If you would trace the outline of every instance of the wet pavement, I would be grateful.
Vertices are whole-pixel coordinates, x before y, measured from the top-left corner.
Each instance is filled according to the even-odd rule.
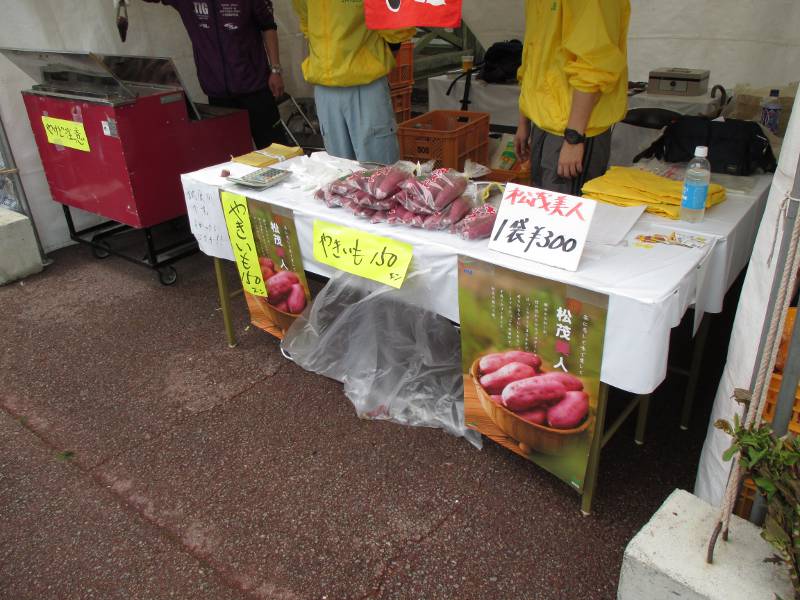
[[[338,383],[303,371],[282,357],[276,340],[248,325],[243,298],[234,300],[239,346],[231,350],[225,342],[211,260],[199,254],[178,264],[179,282],[171,287],[161,286],[153,274],[117,259],[95,260],[86,248],[71,247],[52,254],[56,262],[40,275],[0,288],[0,597],[5,600],[206,598],[213,599],[614,599],[624,547],[674,488],[692,489],[710,406],[724,355],[730,314],[715,318],[692,428],[687,433],[677,428],[685,379],[672,375],[654,397],[645,446],[634,445],[631,419],[603,451],[594,515],[581,517],[578,497],[566,484],[487,440],[482,451],[442,432],[358,419]],[[687,359],[687,328],[675,329],[672,357]],[[614,393],[609,403],[612,416],[626,397]]]

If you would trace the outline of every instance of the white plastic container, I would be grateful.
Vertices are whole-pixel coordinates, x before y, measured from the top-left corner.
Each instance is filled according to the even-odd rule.
[[[680,213],[680,220],[693,223],[702,221],[704,214],[711,174],[709,161],[707,160],[708,148],[704,146],[698,146],[695,151],[695,156],[688,164],[684,181]]]

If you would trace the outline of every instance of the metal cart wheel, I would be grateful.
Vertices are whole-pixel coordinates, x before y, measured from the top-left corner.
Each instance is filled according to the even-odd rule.
[[[110,252],[102,247],[92,244],[92,253],[95,258],[100,259],[104,259],[110,256]]]
[[[162,285],[168,286],[172,285],[177,281],[178,277],[177,271],[171,266],[166,266],[158,269],[158,274],[159,280]]]

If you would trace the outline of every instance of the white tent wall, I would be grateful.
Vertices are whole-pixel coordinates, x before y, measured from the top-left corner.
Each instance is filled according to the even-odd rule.
[[[776,263],[783,229],[782,207],[792,188],[800,154],[800,95],[795,101],[780,157],[743,286],[728,349],[727,362],[718,388],[696,479],[695,494],[714,505],[720,504],[726,486],[731,464],[722,460],[722,454],[730,446],[730,437],[712,426],[717,419],[731,420],[735,411],[741,413],[741,407],[731,398],[735,388],[750,389],[753,372],[759,357],[757,351],[765,322],[774,277],[780,277],[783,266]]]
[[[794,0],[631,0],[631,20],[629,32],[629,78],[635,81],[646,81],[651,70],[662,67],[704,68],[711,70],[711,81],[730,88],[739,83],[750,83],[757,86],[769,86],[797,80],[800,75],[800,38],[796,35],[800,22],[800,2]],[[464,20],[486,48],[498,41],[514,38],[522,39],[524,32],[524,2],[520,0],[495,0],[492,4],[491,18],[486,18],[486,0],[463,0]]]
[[[661,0],[632,0],[629,59],[631,79],[645,80],[650,69],[665,66],[703,67],[712,70],[712,80],[730,87],[742,81],[765,86],[799,79],[800,41],[793,33],[800,21],[800,3],[795,0],[682,0],[668,3]],[[115,28],[112,0],[0,0],[0,45],[34,49],[75,50],[173,57],[194,100],[205,100],[197,83],[190,43],[175,10],[134,0],[129,10],[131,23],[127,43],[121,44]],[[4,58],[0,58],[0,109],[45,248],[51,250],[67,244],[68,238],[60,207],[51,200],[19,92],[33,83]],[[494,0],[489,19],[485,0],[464,0],[464,18],[486,48],[496,41],[524,35],[523,0]],[[296,96],[309,95],[310,90],[301,77],[300,64],[306,53],[306,47],[289,1],[274,1],[287,89]],[[84,214],[77,218],[78,225],[85,225],[94,218]]]

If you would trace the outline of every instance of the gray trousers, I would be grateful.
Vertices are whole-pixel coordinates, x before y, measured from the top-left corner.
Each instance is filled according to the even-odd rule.
[[[393,164],[399,160],[399,146],[396,123],[387,78],[383,77],[369,84],[346,87],[332,87],[315,85],[314,90],[316,107],[326,151],[333,156],[367,162],[386,164]]]
[[[531,139],[531,154],[532,186],[540,188],[579,196],[581,187],[586,181],[603,175],[607,169],[610,157],[611,141],[611,129],[597,136],[588,139],[585,145],[583,172],[579,177],[572,179],[560,177],[557,172],[559,156],[564,140],[562,136],[553,135],[533,125]]]

